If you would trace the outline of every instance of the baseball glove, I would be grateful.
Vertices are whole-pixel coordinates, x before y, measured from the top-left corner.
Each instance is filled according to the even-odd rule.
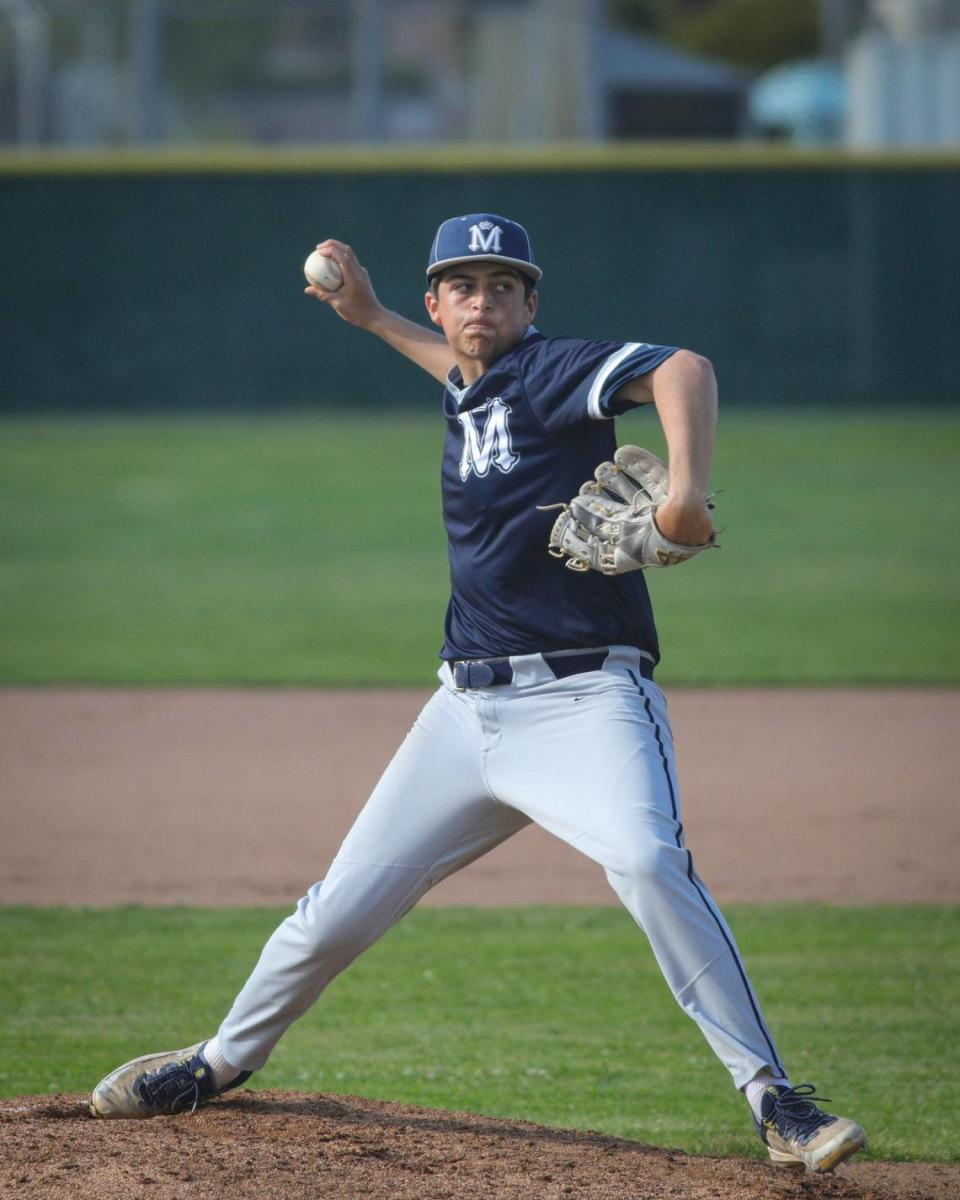
[[[676,565],[715,545],[715,535],[703,544],[691,546],[672,542],[661,533],[655,522],[656,510],[667,500],[669,479],[666,465],[648,450],[627,444],[617,450],[613,462],[603,462],[594,471],[595,478],[583,484],[578,494],[568,504],[549,506],[563,508],[550,533],[548,553],[565,561],[566,568],[577,571],[596,570],[609,576],[634,570]]]

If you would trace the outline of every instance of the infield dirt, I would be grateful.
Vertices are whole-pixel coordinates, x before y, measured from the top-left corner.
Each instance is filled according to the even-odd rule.
[[[0,690],[0,758],[5,836],[0,843],[0,904],[291,904],[321,874],[354,815],[424,700],[423,692],[31,690]],[[529,1200],[659,1200],[670,1197],[722,1200],[805,1197],[832,1200],[953,1200],[960,1195],[960,1165],[854,1162],[823,1178],[777,1171],[758,1161],[705,1158],[599,1135],[350,1097],[243,1091],[192,1115],[142,1122],[96,1122],[86,1114],[84,1096],[24,1097],[0,1101],[0,1195],[54,1200],[237,1197],[350,1200]],[[960,756],[960,691],[848,690],[676,692],[671,698],[688,839],[718,901],[960,902],[960,809],[954,801]],[[434,890],[427,904],[614,903],[599,868],[533,828]],[[199,876],[177,848],[214,837],[224,852]]]
[[[815,1176],[776,1169],[758,1161],[701,1157],[595,1134],[363,1099],[278,1092],[241,1092],[190,1115],[141,1121],[94,1121],[78,1096],[0,1100],[0,1194],[48,1200],[125,1200],[132,1196],[163,1200],[249,1198],[256,1200],[512,1200],[668,1200],[954,1200],[960,1192],[960,1165],[850,1163],[831,1175]]]
[[[0,689],[0,771],[5,836],[0,841],[0,904],[291,904],[321,876],[359,809],[428,695],[420,691],[22,689]],[[919,902],[960,904],[960,810],[955,785],[960,774],[960,690],[750,690],[680,691],[669,694],[687,839],[700,873],[719,902],[817,901],[846,903]],[[479,905],[618,903],[598,866],[533,826],[436,888],[423,903]],[[183,845],[220,846],[199,873]]]

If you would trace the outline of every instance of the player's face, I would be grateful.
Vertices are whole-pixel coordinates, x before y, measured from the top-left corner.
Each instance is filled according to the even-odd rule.
[[[518,272],[496,263],[467,263],[453,268],[444,274],[435,295],[429,290],[424,298],[431,320],[441,327],[455,355],[466,382],[471,382],[524,336],[536,312],[538,294],[525,295],[524,283]]]

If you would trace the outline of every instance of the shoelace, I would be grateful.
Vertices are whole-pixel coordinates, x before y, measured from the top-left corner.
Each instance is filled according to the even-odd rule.
[[[815,1096],[815,1087],[810,1084],[800,1084],[779,1094],[774,1101],[771,1113],[766,1123],[775,1125],[779,1133],[787,1139],[810,1134],[833,1119],[831,1115],[820,1110],[813,1101],[830,1104],[829,1098]]]
[[[183,1060],[169,1064],[152,1075],[145,1076],[140,1082],[137,1090],[141,1098],[149,1107],[171,1113],[178,1113],[192,1101],[190,1112],[195,1113],[203,1097],[199,1082],[189,1068],[190,1060]]]

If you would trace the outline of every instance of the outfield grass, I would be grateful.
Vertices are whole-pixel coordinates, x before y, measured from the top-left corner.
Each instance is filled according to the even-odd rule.
[[[361,1095],[599,1130],[694,1152],[759,1154],[742,1101],[696,1029],[672,1001],[643,938],[622,909],[535,908],[515,910],[419,909],[330,986],[318,1006],[287,1035],[254,1086]],[[794,1081],[813,1080],[839,1111],[863,1121],[871,1136],[871,1156],[886,1159],[960,1159],[953,1116],[960,1108],[956,1045],[960,1010],[960,909],[915,907],[838,908],[789,906],[731,906],[728,915]],[[213,1031],[282,912],[275,910],[126,909],[108,910],[5,909],[0,924],[0,1095],[85,1091],[113,1066],[137,1054],[187,1044]]]
[[[0,422],[0,683],[115,683],[430,684],[442,633],[447,568],[439,505],[438,462],[443,430],[439,417],[310,417]],[[649,575],[665,648],[661,679],[667,683],[956,683],[960,678],[960,558],[954,524],[960,498],[960,418],[946,412],[803,414],[732,414],[724,417],[715,471],[723,549],[679,570]],[[620,420],[620,439],[663,448],[654,415],[644,411]]]

